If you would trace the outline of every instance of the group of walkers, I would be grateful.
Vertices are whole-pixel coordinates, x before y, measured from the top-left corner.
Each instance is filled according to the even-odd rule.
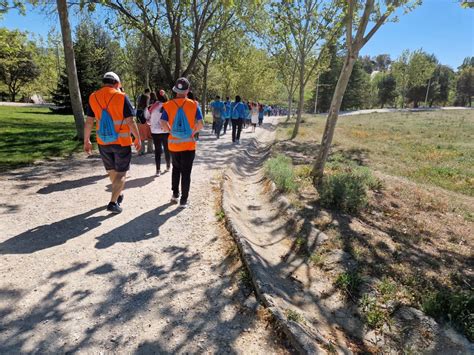
[[[201,111],[197,102],[189,98],[190,84],[186,78],[179,78],[173,88],[174,98],[169,100],[164,91],[160,90],[157,95],[147,91],[139,97],[136,114],[137,122],[134,118],[135,114],[132,104],[127,96],[123,91],[120,79],[114,72],[109,72],[104,75],[102,88],[90,95],[84,134],[84,150],[90,155],[92,151],[92,144],[90,139],[94,122],[96,122],[96,136],[100,155],[106,170],[112,183],[112,195],[106,210],[116,214],[122,212],[122,205],[124,198],[123,192],[127,171],[129,170],[132,156],[131,146],[134,145],[136,150],[140,154],[144,153],[145,141],[152,142],[155,147],[156,174],[161,176],[161,153],[165,152],[166,168],[164,172],[169,171],[172,164],[172,192],[171,203],[178,203],[181,208],[187,207],[193,162],[195,157],[196,143],[195,135],[203,128],[203,119]]]
[[[240,145],[240,137],[242,129],[248,126],[252,126],[252,132],[255,132],[257,124],[261,127],[267,107],[262,104],[248,101],[242,101],[241,97],[237,95],[234,102],[230,101],[229,97],[227,97],[225,102],[221,101],[220,96],[216,96],[215,100],[211,104],[211,109],[213,118],[212,129],[217,138],[220,138],[221,132],[225,134],[230,123],[232,127],[232,142]]]
[[[182,208],[187,207],[191,180],[191,173],[195,156],[196,143],[199,139],[199,132],[203,127],[203,117],[199,104],[190,90],[190,82],[185,78],[179,78],[172,89],[174,98],[169,99],[165,91],[160,89],[156,94],[148,89],[138,97],[135,111],[128,97],[124,92],[118,75],[112,72],[107,72],[102,79],[103,87],[90,95],[84,134],[84,150],[91,155],[92,147],[90,139],[94,122],[96,122],[96,136],[101,159],[112,183],[112,194],[107,210],[113,213],[122,213],[123,193],[127,171],[130,167],[132,152],[132,143],[139,155],[154,151],[155,155],[156,175],[159,176],[171,170],[172,189],[171,203],[177,203]],[[259,103],[242,101],[240,96],[235,96],[235,101],[231,102],[228,96],[225,102],[218,97],[210,104],[214,123],[212,129],[217,138],[226,133],[228,126],[232,125],[232,142],[239,145],[242,128],[250,125],[255,133],[256,125],[261,125],[268,107]],[[161,170],[161,157],[164,153],[166,167]]]

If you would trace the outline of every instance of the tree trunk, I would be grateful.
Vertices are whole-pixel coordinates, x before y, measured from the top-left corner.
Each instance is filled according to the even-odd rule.
[[[209,63],[205,63],[204,68],[203,88],[201,104],[201,110],[204,117],[205,117],[206,112],[205,110],[207,103],[207,85],[208,73],[208,69]]]
[[[70,25],[68,18],[68,12],[66,0],[57,0],[57,7],[59,15],[63,42],[65,59],[68,78],[68,83],[72,107],[77,133],[77,138],[82,141],[84,137],[84,119],[82,103],[77,73]]]
[[[340,108],[342,103],[343,97],[347,87],[358,53],[348,53],[345,59],[344,64],[335,89],[331,103],[319,152],[312,171],[313,182],[315,186],[320,184],[322,180],[325,165],[329,152],[334,134]]]
[[[293,99],[292,89],[291,92],[288,97],[288,106],[287,123],[290,120],[292,107]]]
[[[298,134],[303,110],[304,106],[304,95],[305,85],[304,81],[305,67],[305,63],[304,59],[302,59],[300,64],[299,79],[299,97],[298,108],[297,117],[291,139],[294,139],[297,135]]]

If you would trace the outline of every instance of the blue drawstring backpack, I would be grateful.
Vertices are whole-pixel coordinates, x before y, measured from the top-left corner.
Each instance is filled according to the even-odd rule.
[[[119,135],[115,129],[114,122],[109,112],[107,111],[111,101],[115,95],[114,93],[105,108],[101,106],[95,94],[94,96],[101,110],[99,125],[99,129],[97,132],[98,137],[105,143],[112,143],[118,139]],[[121,125],[119,129],[120,131]]]
[[[190,138],[192,135],[193,131],[191,127],[184,111],[183,107],[186,102],[185,100],[183,104],[184,105],[180,106],[173,100],[172,100],[178,108],[178,109],[171,128],[171,135],[177,138],[181,139]]]

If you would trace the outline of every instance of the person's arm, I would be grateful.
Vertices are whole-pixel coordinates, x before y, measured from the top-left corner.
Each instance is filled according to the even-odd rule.
[[[171,128],[170,128],[168,115],[165,109],[163,107],[162,110],[162,114],[160,120],[161,127],[164,132],[170,132]]]
[[[94,117],[87,116],[86,118],[84,130],[84,151],[89,155],[93,154],[92,153],[92,144],[90,140],[90,138],[94,122]]]
[[[203,118],[201,110],[199,106],[198,106],[196,111],[196,115],[195,119],[196,119],[195,125],[193,131],[193,135],[198,132],[203,128]]]
[[[126,122],[135,138],[133,143],[134,143],[135,148],[138,152],[141,148],[141,141],[140,136],[137,125],[134,119],[134,111],[130,101],[126,95],[124,99],[123,117],[125,117],[124,120]]]
[[[135,138],[133,142],[136,150],[139,151],[140,151],[141,147],[141,141],[137,125],[135,121],[133,116],[130,116],[126,118],[125,117],[125,121],[128,125],[130,129],[130,130]]]

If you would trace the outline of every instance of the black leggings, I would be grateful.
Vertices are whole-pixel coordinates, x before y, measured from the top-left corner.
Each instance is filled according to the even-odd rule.
[[[164,152],[167,168],[168,166],[169,168],[171,159],[170,158],[170,153],[168,149],[168,139],[169,133],[163,133],[159,134],[152,134],[153,141],[155,149],[155,157],[156,169],[160,171],[161,160],[161,156],[163,150]]]
[[[232,141],[234,142],[240,140],[241,130],[242,132],[242,127],[244,119],[240,118],[241,119],[232,119]]]
[[[181,196],[180,203],[186,203],[188,198],[190,188],[192,167],[195,156],[195,151],[183,151],[181,152],[172,152],[172,160],[173,164],[172,175],[172,189],[174,197],[178,197],[179,193],[180,181],[181,183]]]

